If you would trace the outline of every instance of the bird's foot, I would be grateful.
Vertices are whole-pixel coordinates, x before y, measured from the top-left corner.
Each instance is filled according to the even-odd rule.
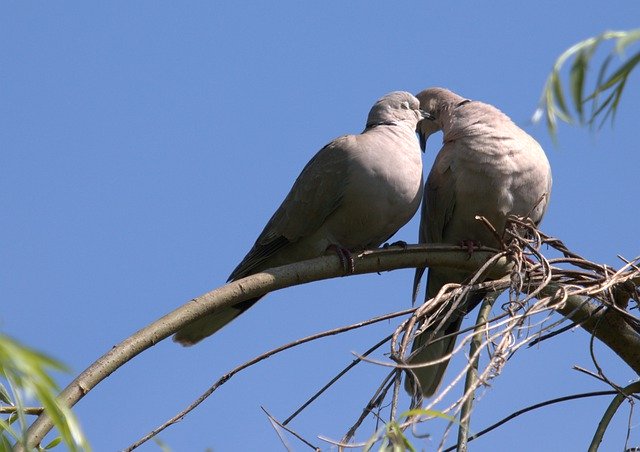
[[[397,246],[403,248],[401,249],[406,250],[408,245],[407,242],[401,240],[391,243],[386,243],[383,245],[382,246],[383,249],[387,249],[391,247]]]
[[[471,257],[471,256],[475,250],[480,248],[481,246],[480,242],[475,240],[467,239],[469,240],[463,240],[459,243],[461,247],[466,249],[469,257]]]
[[[345,271],[345,275],[353,274],[355,271],[355,261],[351,252],[347,249],[338,245],[332,244],[327,247],[326,251],[331,251],[336,253]]]

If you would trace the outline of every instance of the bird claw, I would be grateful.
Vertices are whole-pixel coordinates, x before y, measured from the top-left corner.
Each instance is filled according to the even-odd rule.
[[[338,245],[332,244],[327,247],[326,251],[332,251],[336,253],[339,259],[341,264],[345,271],[345,275],[353,274],[355,271],[355,261],[351,252],[347,249]]]
[[[391,247],[397,246],[403,248],[401,249],[406,250],[408,245],[407,242],[401,240],[391,243],[386,243],[383,245],[382,246],[383,249],[387,249]]]
[[[464,248],[466,248],[469,258],[470,258],[475,250],[480,248],[481,245],[479,241],[468,239],[467,240],[463,240],[460,242],[460,246]]]

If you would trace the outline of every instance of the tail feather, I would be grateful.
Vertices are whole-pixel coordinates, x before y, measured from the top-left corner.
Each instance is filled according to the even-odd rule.
[[[415,305],[419,291],[421,279],[426,269],[427,268],[421,267],[423,268],[416,268],[414,276],[413,284],[412,297],[412,304]]]
[[[445,325],[439,325],[440,321],[433,324],[439,327],[438,331],[429,328],[415,338],[412,347],[412,353],[409,359],[409,364],[422,364],[440,360],[452,353],[457,339],[455,335],[459,330],[464,316],[473,309],[484,297],[486,293],[475,293],[467,296],[450,316]],[[440,362],[411,369],[412,377],[405,378],[405,389],[411,396],[420,393],[426,397],[432,396],[438,389],[442,381],[450,360],[450,357]],[[436,272],[429,270],[427,278],[426,301],[437,294],[444,284],[465,279],[440,272]],[[449,335],[453,336],[442,339],[442,337]],[[419,277],[416,271],[416,278],[419,282]],[[414,284],[414,293],[417,291]]]
[[[456,335],[443,339],[444,336],[456,333],[459,329],[464,316],[459,316],[454,319],[451,319],[451,323],[443,331],[439,331],[434,334],[430,331],[426,331],[415,338],[412,348],[411,364],[425,364],[439,360],[452,353],[456,342]],[[411,369],[412,378],[405,378],[405,390],[410,394],[415,394],[419,392],[425,397],[430,397],[435,394],[442,382],[445,371],[448,366],[450,359],[448,358],[441,362]],[[422,342],[429,340],[430,344],[425,346]]]
[[[213,334],[218,331],[255,304],[261,297],[257,297],[223,309],[218,312],[214,312],[199,319],[186,326],[177,332],[173,337],[173,341],[185,346],[190,346]]]

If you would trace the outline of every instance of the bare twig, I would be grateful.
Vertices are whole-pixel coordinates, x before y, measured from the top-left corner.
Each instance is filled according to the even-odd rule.
[[[329,255],[318,258],[268,270],[228,284],[198,297],[140,330],[111,349],[87,368],[62,391],[58,399],[69,407],[74,405],[94,387],[127,362],[136,356],[195,320],[222,308],[283,288],[319,280],[343,276],[344,270],[336,255]],[[445,245],[415,245],[400,249],[392,248],[367,251],[357,257],[354,274],[360,274],[380,272],[403,268],[438,266],[473,269],[483,264],[495,251],[488,248],[479,249],[469,258],[466,253],[457,246]],[[36,447],[53,426],[51,420],[45,411],[29,428],[27,434],[29,447]]]
[[[355,274],[378,272],[407,267],[448,267],[462,270],[472,275],[466,284],[448,284],[433,298],[415,310],[414,314],[402,322],[391,337],[391,363],[380,363],[393,368],[364,409],[361,416],[339,444],[348,447],[359,426],[370,415],[379,416],[377,410],[391,399],[391,414],[395,417],[399,391],[400,374],[416,366],[436,364],[432,363],[408,364],[408,346],[417,334],[441,330],[456,311],[466,312],[465,300],[472,291],[508,291],[508,300],[502,305],[503,313],[483,323],[481,339],[472,328],[458,332],[461,338],[451,355],[459,353],[472,341],[476,344],[470,353],[468,363],[443,389],[430,400],[420,416],[412,416],[401,424],[394,424],[394,435],[416,423],[440,417],[450,420],[460,415],[462,419],[468,418],[467,408],[477,389],[497,376],[512,355],[524,346],[541,337],[547,337],[565,318],[586,330],[613,350],[633,369],[640,374],[640,320],[628,311],[628,299],[637,300],[640,271],[636,260],[628,261],[619,269],[589,261],[569,249],[560,241],[537,230],[530,220],[510,218],[502,238],[503,251],[480,248],[470,256],[458,247],[434,245],[367,251],[357,257]],[[138,332],[115,347],[78,376],[60,395],[60,400],[70,407],[111,373],[135,356],[201,316],[277,289],[330,277],[342,276],[343,270],[336,256],[328,256],[263,272],[229,284],[197,298]],[[160,430],[176,422],[239,371],[273,354],[314,339],[306,338],[262,355],[225,375],[187,409],[163,425]],[[490,359],[477,370],[477,378],[468,384],[461,397],[443,408],[438,408],[445,396],[451,392],[471,370],[484,350],[488,350]],[[28,444],[34,447],[51,428],[51,420],[43,412],[29,429]],[[550,247],[565,256],[558,259],[547,259],[540,250],[543,246]],[[356,325],[323,333],[315,338],[353,329]],[[554,310],[566,317],[556,321],[549,321]],[[361,360],[376,362],[367,356],[353,362],[348,368]],[[423,401],[418,397],[411,406],[422,406]],[[433,337],[424,341],[426,345],[437,339]],[[402,315],[412,311],[408,310],[394,315]]]
[[[361,322],[337,328],[312,335],[286,344],[264,353],[240,365],[224,375],[218,380],[185,409],[126,448],[123,452],[130,452],[158,434],[163,430],[172,425],[180,421],[211,395],[215,391],[237,373],[255,364],[276,354],[286,350],[314,340],[338,334],[392,318],[408,314],[414,310],[412,308],[407,310],[381,316]]]
[[[560,397],[526,407],[515,412],[475,434],[467,438],[468,443],[486,434],[513,419],[523,414],[543,407],[562,402],[584,398],[616,394],[616,391],[609,390],[607,391],[601,391],[577,394],[573,395]],[[451,452],[457,450],[457,444],[444,450],[443,452]]]
[[[296,432],[286,426],[278,421],[263,407],[260,408],[265,412],[272,424],[274,424],[293,435],[298,439],[315,451],[320,452],[321,450],[320,448],[314,445],[308,441]],[[284,439],[280,434],[278,430],[277,430],[274,425],[274,429],[280,438],[287,449],[290,450],[290,448],[286,446]]]
[[[640,272],[634,261],[625,261],[625,265],[619,269],[591,262],[572,252],[561,241],[549,237],[537,230],[531,221],[512,217],[505,230],[503,253],[511,259],[511,276],[494,282],[493,290],[499,291],[509,288],[509,301],[503,305],[507,319],[499,321],[490,320],[485,327],[486,338],[479,348],[473,334],[461,335],[461,342],[449,355],[432,362],[406,365],[407,344],[419,333],[436,331],[443,326],[469,292],[479,289],[477,281],[482,280],[482,270],[477,271],[466,284],[451,284],[444,286],[440,292],[416,311],[413,316],[398,327],[391,342],[393,364],[377,362],[382,365],[405,369],[431,365],[447,360],[459,352],[469,342],[476,344],[470,352],[467,365],[449,384],[432,397],[425,409],[425,413],[436,412],[452,416],[460,415],[461,422],[458,449],[465,450],[467,411],[478,387],[497,375],[508,359],[523,345],[549,338],[576,326],[581,326],[615,351],[636,371],[640,371],[640,335],[637,328],[638,319],[625,309],[624,296],[637,297],[636,283],[640,282]],[[463,395],[447,407],[435,409],[466,374],[478,375],[478,380],[468,379]],[[473,370],[479,356],[479,349],[487,347],[491,349],[489,364],[475,374]],[[564,319],[548,323],[549,315],[554,309],[573,322],[568,328],[555,329]],[[542,245],[551,246],[564,254],[565,258],[549,260],[539,251]],[[412,416],[401,428],[432,419],[434,415]],[[423,341],[423,346],[428,346],[440,339],[432,337]],[[441,440],[441,447],[453,423],[450,421]],[[422,401],[416,398],[411,406],[421,406]],[[607,379],[600,368],[601,378]],[[533,320],[541,314],[542,320]],[[620,388],[609,381],[615,389]]]
[[[358,357],[348,365],[304,403],[282,423],[286,425],[292,420],[314,401],[331,386],[356,365],[362,362],[362,358]],[[362,354],[362,357],[366,357],[391,339],[391,335],[387,337],[377,343]]]
[[[635,405],[633,400],[629,399],[629,403],[630,407],[629,412],[627,424],[627,430],[626,434],[624,450],[627,451],[629,450],[629,440],[631,435],[632,423],[633,416],[634,412],[634,407]]]
[[[289,452],[293,452],[293,450],[290,446],[285,437],[281,432],[280,429],[280,424],[268,413],[264,407],[261,407],[261,408],[267,416],[273,428],[281,442],[284,448]]]
[[[381,405],[387,393],[394,384],[395,369],[387,375],[377,390],[374,395],[363,409],[361,415],[344,436],[340,443],[343,444],[349,444],[355,433],[362,423],[374,409]]]
[[[19,411],[27,415],[41,415],[44,411],[44,407],[28,407],[6,406],[0,406],[0,414],[11,414],[16,413]]]

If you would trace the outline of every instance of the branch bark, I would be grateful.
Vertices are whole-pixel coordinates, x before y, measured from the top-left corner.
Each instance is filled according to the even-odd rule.
[[[563,305],[557,308],[558,312],[573,321],[580,322],[580,326],[591,334],[595,336],[613,351],[640,376],[640,339],[638,334],[625,320],[621,314],[611,309],[597,309],[599,305],[590,302],[583,297],[577,296],[569,296]],[[551,284],[542,290],[542,294],[551,297],[557,294],[559,287]]]
[[[177,309],[138,331],[114,347],[93,363],[68,385],[58,396],[61,401],[71,407],[103,380],[134,357],[202,316],[251,298],[294,285],[342,276],[344,271],[339,259],[334,254],[268,270],[228,284],[193,299]],[[355,274],[362,274],[418,267],[449,267],[473,272],[494,256],[497,250],[482,247],[470,256],[458,246],[442,245],[413,245],[405,247],[395,247],[366,251],[355,259]],[[576,320],[585,320],[581,325],[611,348],[640,375],[640,339],[619,314],[605,310],[594,313],[595,307],[587,303],[580,297],[569,297],[559,312]],[[43,412],[27,430],[28,447],[36,447],[52,427],[51,419]],[[497,279],[507,274],[510,268],[507,258],[502,257],[488,272],[488,277]],[[555,296],[558,289],[550,286],[542,292],[547,296]],[[587,318],[593,314],[595,318]]]
[[[93,363],[73,380],[57,397],[68,406],[72,407],[93,388],[112,373],[136,356],[200,317],[217,310],[277,290],[299,284],[342,276],[344,272],[341,262],[334,254],[268,270],[225,285],[191,300],[177,309],[138,331],[111,349]],[[387,271],[403,268],[436,266],[468,269],[472,271],[488,260],[497,251],[489,248],[481,248],[470,256],[459,247],[448,245],[412,245],[405,248],[397,247],[367,251],[355,259],[355,274],[362,274]],[[29,448],[38,445],[53,426],[47,414],[43,413],[30,426],[27,432]],[[504,273],[507,264],[504,258],[501,262]]]

